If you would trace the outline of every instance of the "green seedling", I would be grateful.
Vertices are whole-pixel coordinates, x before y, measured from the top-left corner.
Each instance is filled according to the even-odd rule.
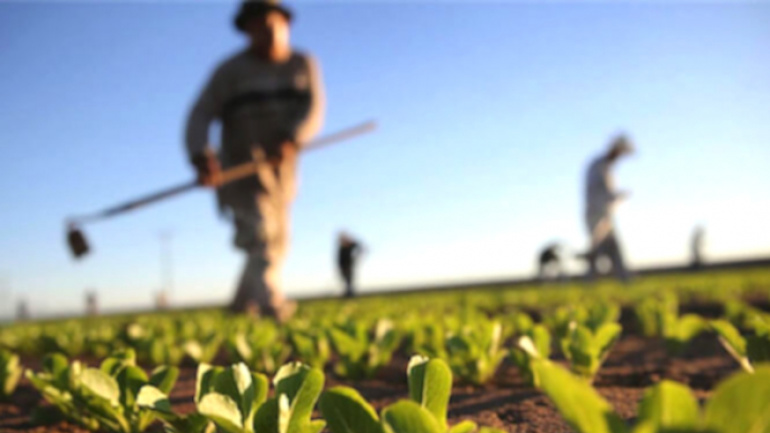
[[[538,324],[529,329],[525,334],[518,339],[517,344],[511,351],[511,359],[518,369],[520,373],[529,385],[537,387],[539,382],[533,368],[533,364],[536,360],[549,358],[551,351],[551,338],[548,329],[543,325]]]
[[[770,326],[764,329],[761,325],[757,327],[753,334],[744,336],[729,322],[725,320],[715,320],[710,322],[711,328],[717,333],[719,341],[729,354],[735,358],[743,369],[750,373],[754,373],[754,364],[765,362],[770,362]]]
[[[290,363],[280,368],[273,381],[275,389],[275,396],[263,404],[256,413],[254,421],[254,431],[258,433],[320,433],[327,424],[322,420],[314,420],[310,417],[323,389],[325,377],[322,371],[299,363]]]
[[[606,324],[617,323],[620,318],[621,309],[618,304],[604,301],[606,302],[599,302],[589,305],[587,309],[586,316],[583,323],[588,329],[595,333]]]
[[[602,325],[594,332],[585,326],[572,322],[567,335],[561,342],[562,350],[565,356],[569,360],[572,371],[588,380],[592,381],[595,375],[622,333],[622,327],[616,323],[606,323]]]
[[[535,324],[530,315],[526,313],[518,311],[514,313],[511,321],[513,325],[513,330],[515,334],[520,335],[527,335],[535,325]]]
[[[292,363],[282,366],[274,378],[275,397],[268,399],[269,381],[264,375],[249,371],[245,364],[240,363],[227,368],[215,367],[205,364],[199,365],[195,398],[197,413],[184,417],[172,411],[167,395],[152,387],[144,387],[140,394],[140,404],[156,413],[170,433],[209,433],[214,431],[214,425],[219,431],[229,433],[319,433],[325,426],[323,420],[311,420],[313,408],[323,388],[324,377],[321,371],[299,363]]]
[[[323,369],[329,360],[331,354],[331,350],[328,339],[322,330],[313,331],[309,330],[290,330],[289,335],[289,340],[295,357],[301,360],[312,367]]]
[[[669,293],[657,298],[649,298],[639,303],[635,310],[636,315],[644,335],[648,337],[663,337],[667,352],[673,355],[681,354],[692,339],[707,329],[708,325],[703,319],[694,314],[679,315],[678,298],[673,294]]]
[[[447,356],[445,345],[446,333],[444,325],[437,320],[431,321],[425,321],[419,318],[407,324],[408,333],[406,346],[409,353],[416,353],[431,358],[440,358],[445,359]]]
[[[176,366],[180,364],[185,355],[184,346],[184,342],[177,338],[176,334],[173,329],[172,322],[168,321],[165,325],[160,325],[153,327],[146,323],[132,322],[126,325],[121,334],[121,336],[126,345],[134,349],[141,361],[154,365],[158,365],[163,364]]]
[[[332,388],[324,392],[318,404],[331,433],[471,433],[477,431],[476,423],[465,421],[449,427],[447,423],[447,408],[451,393],[452,381],[451,370],[443,360],[437,359],[430,360],[421,356],[414,356],[410,361],[407,373],[410,399],[397,402],[385,408],[379,416],[369,403],[353,388],[341,386]],[[482,428],[478,433],[502,433],[495,429]]]
[[[283,343],[283,337],[276,324],[270,321],[261,321],[247,331],[238,333],[226,341],[226,346],[232,358],[247,365],[250,369],[268,374],[274,374],[277,370],[289,357],[291,353],[291,347]]]
[[[401,338],[391,321],[386,319],[381,319],[376,322],[374,331],[371,338],[367,329],[362,323],[350,321],[343,326],[334,326],[328,330],[329,339],[335,351],[339,356],[338,362],[335,366],[335,371],[339,376],[354,379],[358,379],[372,376],[383,366],[389,364],[394,351],[398,348]]]
[[[14,391],[22,374],[23,370],[20,364],[18,355],[2,349],[0,349],[0,400],[8,400]]]
[[[178,375],[178,370],[173,367],[157,367],[148,378],[146,372],[135,365],[135,352],[131,349],[118,352],[105,360],[98,369],[85,367],[76,361],[70,365],[62,355],[56,354],[47,358],[42,372],[36,374],[28,371],[27,377],[49,402],[56,406],[64,416],[92,430],[102,430],[119,433],[137,433],[145,431],[155,419],[155,414],[137,404],[137,396],[141,388],[146,385],[151,385],[167,393],[172,389]]]
[[[224,338],[217,332],[212,332],[199,339],[193,338],[188,339],[183,345],[183,350],[186,356],[197,364],[206,363],[210,363],[217,354]]]
[[[589,384],[560,367],[544,360],[536,362],[535,367],[541,380],[541,388],[553,403],[566,422],[578,433],[716,433],[767,432],[770,425],[770,367],[759,367],[754,375],[739,373],[720,383],[714,391],[704,410],[700,411],[697,400],[687,386],[671,381],[663,381],[647,390],[640,404],[635,425],[629,426],[614,411],[611,405],[598,394]]]
[[[502,347],[503,331],[500,322],[480,318],[470,324],[463,326],[460,331],[450,336],[446,342],[449,364],[455,374],[465,381],[481,385],[491,379],[507,353]]]

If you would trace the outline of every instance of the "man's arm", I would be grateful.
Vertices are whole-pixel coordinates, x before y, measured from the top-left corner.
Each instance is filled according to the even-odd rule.
[[[214,186],[219,183],[220,167],[219,162],[214,151],[209,145],[208,139],[210,126],[215,119],[220,117],[224,99],[225,75],[221,66],[214,73],[195,102],[187,120],[185,139],[186,148],[188,156],[198,175],[198,180],[201,185]]]
[[[309,77],[309,99],[306,105],[299,114],[293,135],[294,142],[300,146],[303,146],[311,140],[320,130],[323,122],[325,111],[325,91],[321,74],[320,68],[316,60],[311,55],[306,55],[305,58],[307,65]]]
[[[612,203],[617,203],[625,200],[630,196],[630,192],[627,190],[620,190],[616,188],[614,181],[614,177],[610,174],[609,169],[605,177],[605,184],[607,193]]]
[[[186,149],[191,160],[200,155],[203,155],[209,147],[208,139],[210,125],[216,119],[220,117],[224,101],[225,77],[224,68],[220,66],[211,77],[203,89],[193,106],[189,114],[186,125],[185,138]]]

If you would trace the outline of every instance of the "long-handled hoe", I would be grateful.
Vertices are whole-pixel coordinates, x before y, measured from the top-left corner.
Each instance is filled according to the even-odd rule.
[[[81,228],[84,224],[104,220],[165,199],[190,191],[199,187],[198,180],[193,180],[105,209],[101,211],[68,219],[66,223],[67,233],[67,243],[74,258],[83,258],[90,250],[89,244]],[[372,131],[377,126],[375,121],[369,121],[309,142],[302,151],[316,150]],[[254,160],[230,168],[222,172],[220,187],[234,181],[256,175],[258,167],[264,157],[262,153],[254,152]]]

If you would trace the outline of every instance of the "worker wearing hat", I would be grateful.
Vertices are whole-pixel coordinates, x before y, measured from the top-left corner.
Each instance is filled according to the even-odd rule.
[[[590,250],[586,257],[589,262],[589,277],[596,276],[596,260],[604,255],[612,262],[612,269],[616,276],[624,281],[628,279],[628,274],[624,261],[620,245],[616,236],[612,215],[617,203],[627,197],[628,192],[616,191],[612,174],[615,163],[623,156],[633,153],[633,147],[627,136],[619,135],[612,140],[608,149],[591,163],[588,170],[586,181],[586,199],[587,203],[585,216],[591,243]]]
[[[235,228],[235,246],[246,253],[247,259],[232,306],[233,311],[256,313],[285,321],[293,312],[295,304],[284,299],[281,291],[280,272],[287,252],[289,237],[289,208],[295,193],[298,151],[320,130],[324,108],[323,86],[318,66],[312,57],[292,49],[289,40],[292,12],[275,0],[252,0],[243,2],[234,20],[235,28],[249,39],[248,46],[223,62],[217,67],[194,104],[187,121],[186,144],[190,159],[197,172],[200,184],[215,187],[219,184],[222,169],[252,160],[255,153],[265,157],[256,177],[228,184],[218,190],[220,209],[233,221]],[[208,145],[209,129],[214,120],[221,123],[221,147],[216,151]]]

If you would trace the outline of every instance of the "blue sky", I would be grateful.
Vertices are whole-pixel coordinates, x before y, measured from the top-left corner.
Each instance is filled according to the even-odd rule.
[[[633,193],[617,214],[618,229],[631,266],[687,261],[689,235],[697,223],[707,227],[707,257],[719,259],[770,253],[770,170],[770,59],[770,4],[575,3],[337,2],[322,5],[308,1],[296,3],[295,46],[312,51],[321,62],[328,95],[326,133],[375,117],[381,125],[376,133],[304,157],[300,195],[293,208],[293,246],[284,274],[288,294],[323,294],[339,290],[332,259],[336,231],[344,227],[364,240],[370,250],[360,270],[363,288],[526,275],[533,271],[535,251],[547,241],[560,240],[576,250],[587,246],[581,214],[584,167],[616,131],[627,130],[640,151],[617,168],[617,183]],[[231,228],[215,216],[212,194],[202,191],[86,228],[95,253],[83,262],[72,262],[64,246],[63,219],[188,179],[192,175],[182,152],[181,131],[189,106],[215,64],[244,44],[230,24],[236,2],[143,2],[0,2],[0,139],[5,163],[0,174],[0,287],[7,314],[11,300],[26,297],[37,314],[79,310],[86,287],[99,290],[104,307],[147,306],[160,286],[160,231],[173,232],[174,303],[223,302],[230,297],[243,260],[231,246]]]

